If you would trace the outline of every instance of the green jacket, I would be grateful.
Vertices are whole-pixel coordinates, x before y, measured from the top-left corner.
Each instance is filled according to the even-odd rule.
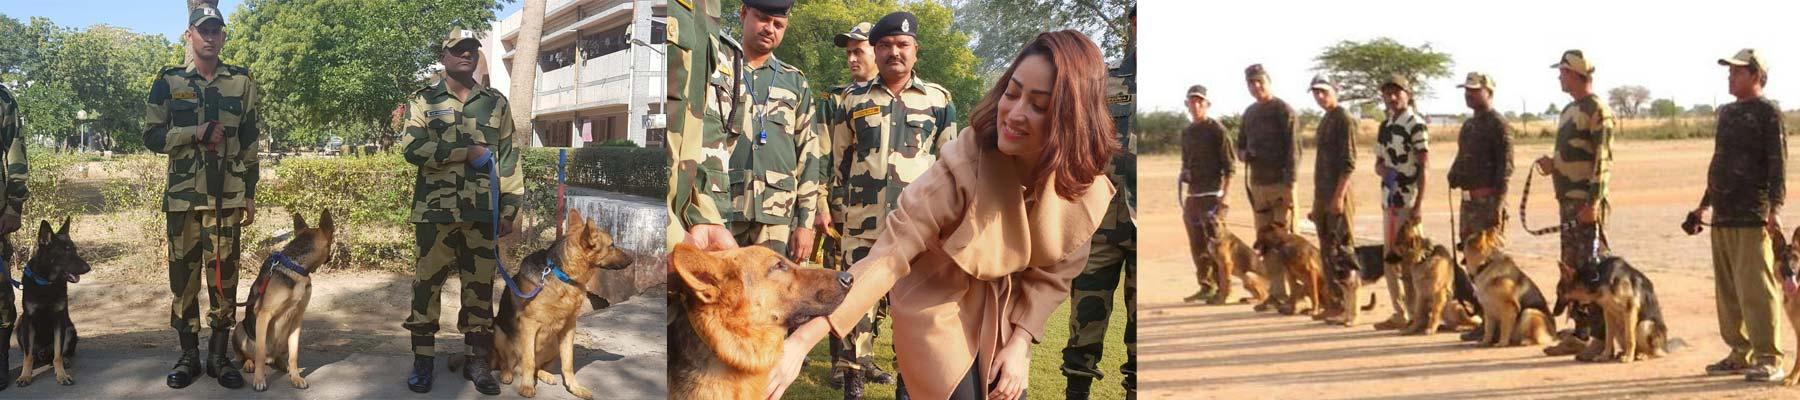
[[[406,136],[404,159],[419,167],[414,184],[414,201],[410,221],[416,223],[452,223],[459,222],[488,223],[494,210],[489,167],[478,167],[465,161],[470,146],[487,145],[499,171],[500,209],[505,220],[515,220],[524,185],[519,169],[520,156],[513,143],[514,126],[506,97],[498,90],[488,87],[471,88],[466,100],[456,98],[441,79],[437,84],[415,91],[407,106],[408,119],[403,128]]]
[[[165,69],[155,78],[146,104],[144,143],[149,150],[167,155],[169,160],[163,210],[171,212],[213,209],[216,200],[223,209],[244,208],[249,199],[254,199],[260,175],[258,153],[262,127],[259,111],[260,92],[246,68],[220,63],[213,79],[209,82],[192,65]],[[225,140],[210,150],[196,141],[208,123],[223,123]]]

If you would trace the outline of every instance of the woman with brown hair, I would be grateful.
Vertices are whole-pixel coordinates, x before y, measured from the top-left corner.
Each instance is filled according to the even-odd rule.
[[[829,317],[808,321],[790,335],[769,387],[770,398],[778,398],[798,375],[807,353],[829,332],[842,336],[884,295],[889,296],[895,346],[902,378],[909,394],[924,399],[1023,398],[1029,372],[1030,345],[1042,339],[1047,316],[1069,298],[1070,281],[1083,271],[1092,238],[1115,190],[1103,176],[1106,165],[1120,149],[1104,101],[1105,70],[1100,49],[1082,33],[1066,30],[1039,34],[1029,43],[975,108],[970,126],[944,148],[938,162],[901,193],[896,209],[886,217],[886,228],[868,255],[850,270],[856,279],[845,300]]]

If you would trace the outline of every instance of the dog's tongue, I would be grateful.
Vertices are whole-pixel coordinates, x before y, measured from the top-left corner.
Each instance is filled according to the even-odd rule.
[[[80,279],[80,275],[69,274],[65,274],[67,281],[71,283],[78,283]]]

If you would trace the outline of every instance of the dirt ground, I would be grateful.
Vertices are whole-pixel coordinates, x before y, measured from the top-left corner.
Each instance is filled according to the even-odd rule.
[[[1180,158],[1174,154],[1140,157],[1140,239],[1149,251],[1141,254],[1140,366],[1143,392],[1150,399],[1230,398],[1710,398],[1800,398],[1800,389],[1745,382],[1741,377],[1707,377],[1702,368],[1729,352],[1718,335],[1709,242],[1704,236],[1686,237],[1676,226],[1701,196],[1712,146],[1711,140],[1616,142],[1609,233],[1614,252],[1630,260],[1654,281],[1672,336],[1688,344],[1668,357],[1629,364],[1591,364],[1541,354],[1541,347],[1478,348],[1448,332],[1426,337],[1402,337],[1390,331],[1374,331],[1370,325],[1385,319],[1391,311],[1383,283],[1378,307],[1351,328],[1328,326],[1303,317],[1256,313],[1247,305],[1212,306],[1183,304],[1181,299],[1197,290],[1174,187]],[[1518,147],[1506,207],[1513,218],[1507,225],[1508,251],[1522,262],[1527,273],[1545,290],[1555,290],[1556,236],[1532,237],[1517,225],[1518,199],[1530,161],[1550,151],[1545,144]],[[1444,177],[1456,148],[1452,140],[1434,138],[1424,214],[1426,232],[1440,242],[1450,239],[1449,210]],[[1356,213],[1354,222],[1359,244],[1379,242],[1378,182],[1372,171],[1372,156],[1363,144],[1353,185]],[[1531,197],[1529,222],[1534,229],[1555,223],[1548,178],[1536,177]],[[1231,188],[1229,227],[1235,234],[1249,236],[1252,229],[1240,173]],[[1304,153],[1295,211],[1301,220],[1311,208],[1313,152]],[[1779,330],[1782,349],[1793,349],[1794,333],[1784,324]],[[1800,221],[1790,206],[1785,221]],[[1313,238],[1310,223],[1302,223],[1306,234]],[[1558,327],[1572,326],[1565,317]]]

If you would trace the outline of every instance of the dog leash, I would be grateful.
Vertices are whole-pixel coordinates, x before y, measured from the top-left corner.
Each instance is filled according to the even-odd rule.
[[[222,225],[221,214],[223,199],[222,195],[224,174],[223,168],[224,156],[217,152],[218,141],[224,138],[215,138],[213,142],[203,144],[206,150],[213,158],[212,166],[213,171],[209,172],[209,184],[218,186],[219,190],[208,190],[214,199],[214,206],[211,212],[214,218],[214,224],[212,245],[214,256],[213,271],[214,275],[213,284],[217,298],[223,305],[232,307],[243,306],[248,303],[236,302],[235,295],[228,296],[223,292],[222,272],[223,268],[219,237],[222,232]],[[217,121],[211,121],[203,128],[209,137]],[[217,176],[212,176],[215,171]]]
[[[1521,227],[1525,229],[1529,234],[1536,236],[1547,235],[1553,233],[1557,233],[1572,224],[1570,222],[1537,229],[1531,228],[1527,223],[1527,206],[1533,179],[1537,172],[1542,172],[1543,170],[1537,163],[1533,163],[1531,171],[1526,174],[1526,179],[1521,193],[1519,211]]]
[[[493,153],[491,152],[479,160],[489,164],[488,172],[490,176],[490,197],[492,208],[492,228],[496,235],[496,246],[498,243],[498,233],[502,222],[501,217],[500,194],[500,176],[498,172],[497,161],[493,160]],[[525,300],[534,299],[546,285],[540,285],[527,293],[521,291],[518,284],[505,270],[503,263],[497,253],[496,262],[496,275],[500,276],[509,290],[513,295]],[[546,261],[548,267],[539,275],[547,281],[548,277],[553,276],[566,283],[572,283],[572,279],[564,272],[556,262],[553,254],[546,254]]]

